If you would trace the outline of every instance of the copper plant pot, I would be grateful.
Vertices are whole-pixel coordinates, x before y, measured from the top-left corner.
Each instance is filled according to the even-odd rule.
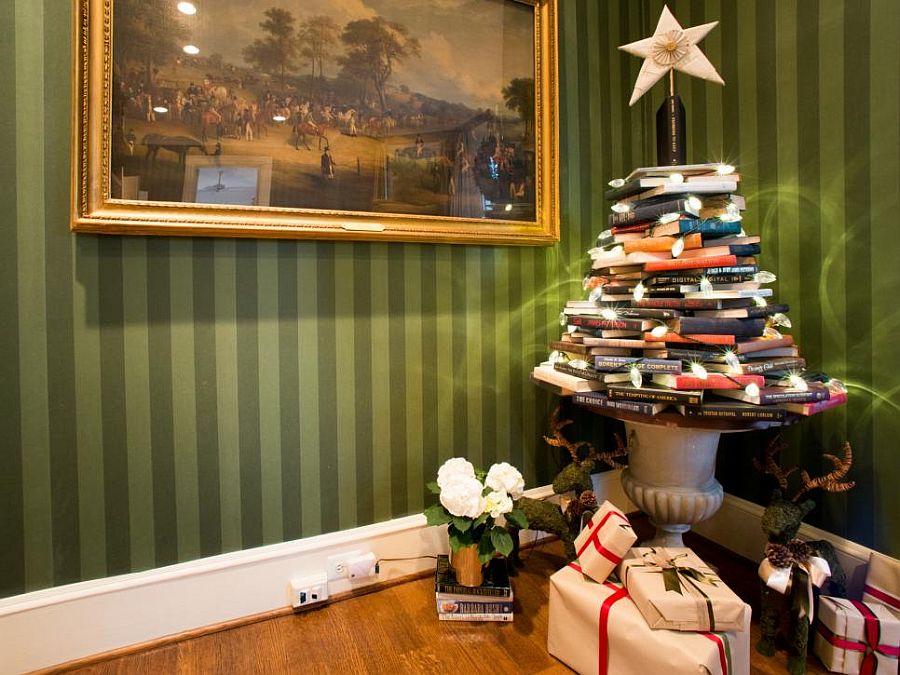
[[[483,567],[478,556],[478,545],[474,544],[460,548],[458,551],[451,552],[451,566],[453,567],[456,577],[458,583],[465,586],[472,587],[479,587],[483,582]]]

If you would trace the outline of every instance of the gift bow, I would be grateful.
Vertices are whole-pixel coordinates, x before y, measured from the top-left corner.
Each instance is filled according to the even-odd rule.
[[[775,567],[766,556],[761,562],[758,571],[760,577],[768,587],[779,593],[784,594],[791,590],[793,573],[796,567],[798,580],[806,586],[806,594],[798,594],[799,604],[799,618],[808,617],[811,624],[814,618],[813,595],[813,586],[821,587],[831,574],[828,562],[823,558],[811,555],[801,562],[795,561],[790,565],[783,567]]]
[[[835,598],[831,598],[835,603],[842,606],[844,602],[850,603],[862,616],[864,620],[863,640],[857,640],[843,636],[836,635],[820,620],[816,625],[817,630],[825,640],[834,646],[847,651],[863,652],[859,670],[860,675],[872,675],[877,671],[878,665],[877,655],[881,655],[889,659],[898,659],[900,655],[900,648],[893,645],[881,644],[880,623],[878,618],[864,603],[856,601],[845,601]]]
[[[679,565],[677,561],[679,558],[686,557],[686,553],[679,554],[673,557],[668,557],[664,554],[652,549],[642,555],[645,567],[658,567],[663,576],[665,590],[683,594],[681,589],[684,584],[683,579],[713,585],[720,579],[688,565]],[[703,596],[707,595],[691,583]]]

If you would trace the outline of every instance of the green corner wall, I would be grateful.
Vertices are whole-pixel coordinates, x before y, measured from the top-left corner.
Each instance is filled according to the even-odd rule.
[[[0,596],[167,564],[361,525],[422,510],[425,484],[443,459],[464,452],[481,465],[504,459],[523,467],[531,486],[548,482],[560,460],[540,439],[554,401],[528,383],[529,371],[545,352],[564,299],[578,295],[588,248],[606,218],[605,181],[652,160],[652,117],[661,92],[629,110],[625,104],[640,63],[615,48],[650,33],[663,4],[659,2],[560,0],[562,242],[545,248],[73,236],[68,230],[71,2],[0,0],[0,62],[0,99],[11,103],[0,121],[0,522]],[[703,47],[728,84],[723,88],[680,78],[680,92],[689,111],[690,160],[725,159],[739,165],[750,204],[746,229],[764,235],[763,264],[780,275],[775,293],[792,304],[793,331],[809,361],[849,384],[851,404],[791,430],[789,458],[817,470],[819,453],[847,438],[854,444],[856,489],[847,495],[821,495],[813,523],[896,556],[900,553],[900,534],[890,521],[900,508],[892,480],[899,467],[898,355],[888,337],[900,327],[897,223],[900,176],[900,85],[897,75],[900,16],[893,0],[836,3],[812,0],[677,0],[669,5],[685,26],[720,18]],[[751,454],[769,437],[746,433],[722,443],[719,474],[728,491],[760,502],[769,487],[749,471]]]

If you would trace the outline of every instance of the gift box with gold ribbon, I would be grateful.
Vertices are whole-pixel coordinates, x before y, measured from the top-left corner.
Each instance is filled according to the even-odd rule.
[[[742,631],[748,628],[746,605],[690,548],[647,548],[635,547],[618,567],[618,576],[623,581],[635,603],[651,628],[663,628],[682,631]]]
[[[576,562],[554,573],[550,580],[548,647],[550,653],[575,671],[595,675],[645,675],[652,673],[671,675],[745,675],[749,673],[749,642],[750,606],[742,606],[744,630],[728,632],[688,632],[651,629],[622,584],[609,581],[600,583],[586,576]]]

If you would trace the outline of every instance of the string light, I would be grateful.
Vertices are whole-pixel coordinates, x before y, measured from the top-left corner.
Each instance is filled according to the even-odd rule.
[[[632,384],[635,388],[641,388],[642,384],[642,376],[639,369],[638,369],[637,365],[632,365],[630,368],[630,380]]]
[[[734,372],[740,373],[742,370],[741,364],[739,359],[735,352],[729,349],[724,352],[724,361]]]
[[[690,369],[692,374],[702,380],[706,380],[708,377],[708,370],[700,363],[695,361],[690,363]]]
[[[569,358],[565,352],[554,350],[549,355],[548,360],[550,364],[563,363],[568,362]]]
[[[717,167],[716,171],[720,176],[724,176],[728,175],[733,174],[736,170],[734,166],[727,164],[721,164]]]
[[[658,338],[662,338],[669,333],[668,325],[661,324],[654,327],[650,332],[653,337]]]
[[[661,215],[658,219],[658,224],[665,224],[679,220],[681,216],[681,214],[677,212],[673,212],[667,213]]]
[[[193,15],[197,13],[197,10],[194,4],[190,2],[179,2],[177,5],[177,10],[186,15]]]
[[[183,47],[183,51],[187,54],[192,55],[196,55],[200,53],[200,49],[193,45],[187,45]]]
[[[801,391],[808,391],[809,387],[805,379],[798,373],[790,373],[787,378],[789,386],[794,389]]]
[[[713,285],[705,275],[702,275],[700,282],[700,291],[705,294],[710,295],[714,289]]]
[[[634,288],[633,295],[635,301],[640,302],[643,298],[645,294],[646,289],[642,281],[637,284],[638,285]]]
[[[676,184],[680,184],[684,182],[685,178],[683,174],[676,172],[669,175],[669,179],[672,183]]]
[[[742,217],[740,213],[740,209],[732,201],[726,206],[725,213],[720,215],[719,219],[724,222],[738,222],[742,220]]]
[[[603,319],[609,321],[614,321],[618,319],[618,312],[614,308],[606,307],[601,310],[600,315]]]
[[[774,328],[767,326],[763,332],[763,338],[770,339],[780,339],[784,337],[779,331]]]
[[[825,383],[831,393],[842,393],[846,394],[847,390],[846,386],[842,381],[835,378],[829,378]]]
[[[585,276],[582,282],[582,286],[583,290],[588,290],[592,285],[592,277],[590,276]]]
[[[577,332],[578,328],[577,326],[573,325],[569,325],[565,328],[570,335],[576,332]]]
[[[694,196],[690,196],[687,200],[687,205],[692,209],[699,212],[699,210],[703,208],[703,203],[698,197]]]
[[[611,210],[616,213],[627,213],[632,209],[631,205],[627,203],[617,202],[611,206]]]
[[[569,365],[576,368],[580,369],[585,370],[591,369],[591,364],[586,361],[582,359],[578,359],[569,361]]]
[[[684,250],[685,246],[685,241],[683,235],[674,242],[671,248],[671,254],[673,258],[678,258]]]
[[[770,316],[774,326],[781,326],[789,329],[792,327],[792,323],[786,314],[780,312]]]
[[[564,311],[559,314],[558,320],[560,325],[565,327],[568,323],[568,318]]]
[[[623,178],[618,178],[612,180],[608,182],[608,185],[613,188],[619,188],[624,186],[626,182]]]
[[[753,300],[756,306],[762,308],[767,306],[768,304],[765,298],[760,296],[754,296]]]
[[[763,270],[753,275],[753,281],[760,283],[772,283],[776,281],[777,277],[774,273],[767,271]]]
[[[754,398],[759,396],[760,392],[759,388],[757,384],[751,381],[744,389],[745,393],[749,396]]]
[[[602,297],[604,285],[602,284],[592,289],[589,295],[589,300],[595,303],[599,303]]]

